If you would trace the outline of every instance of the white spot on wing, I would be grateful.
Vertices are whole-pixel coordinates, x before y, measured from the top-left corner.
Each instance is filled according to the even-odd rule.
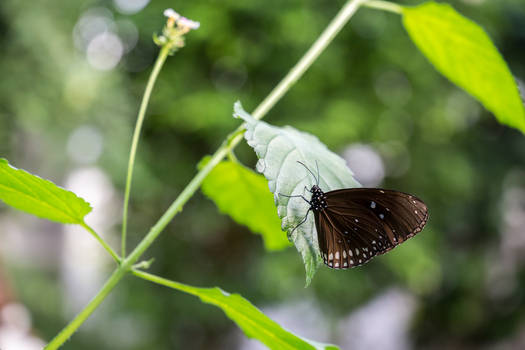
[[[379,214],[380,219],[384,219],[384,214],[380,213],[382,214]]]
[[[373,201],[371,201],[370,206],[370,208],[375,209],[376,207],[376,203]]]
[[[339,262],[336,262],[335,264],[335,268],[339,268]]]
[[[343,258],[346,259],[347,255],[346,251],[344,249],[343,251]]]
[[[358,256],[360,252],[359,251],[356,247],[355,252],[357,256]]]
[[[333,253],[330,253],[328,259],[329,260],[333,260]]]
[[[337,261],[340,257],[340,253],[338,250],[335,254],[335,258]]]

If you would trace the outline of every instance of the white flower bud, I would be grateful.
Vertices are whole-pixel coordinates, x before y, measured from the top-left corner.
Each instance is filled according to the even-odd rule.
[[[181,16],[177,12],[170,8],[169,8],[165,10],[164,11],[164,16],[174,19],[175,21],[179,19]]]
[[[177,21],[177,24],[182,27],[186,27],[194,30],[199,28],[200,27],[200,23],[189,19],[184,17],[180,17]]]

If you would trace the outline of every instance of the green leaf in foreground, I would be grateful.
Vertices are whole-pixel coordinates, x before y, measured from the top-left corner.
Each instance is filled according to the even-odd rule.
[[[307,195],[305,188],[310,189],[315,180],[298,161],[302,162],[315,173],[318,163],[320,179],[319,186],[325,191],[343,188],[360,187],[343,159],[331,151],[314,136],[297,130],[291,127],[276,127],[255,119],[242,109],[238,101],[235,105],[235,115],[243,119],[246,123],[245,137],[248,143],[255,151],[258,157],[257,170],[264,174],[269,183],[270,191],[274,194],[274,198],[283,229],[290,232],[301,222],[309,209],[309,205],[300,198],[289,198],[278,195]],[[302,256],[306,271],[306,283],[309,284],[318,267],[323,262],[320,256],[313,215],[310,214],[307,221],[302,224],[292,233],[290,238]]]
[[[337,346],[319,343],[301,338],[284,329],[277,323],[269,318],[257,308],[247,300],[238,294],[230,294],[218,288],[198,288],[172,281],[140,271],[134,270],[133,274],[144,279],[175,289],[179,290],[198,297],[205,303],[214,305],[222,309],[227,316],[238,325],[247,337],[257,339],[263,343],[271,349],[286,350],[295,350],[299,349],[312,350],[338,350]]]
[[[232,217],[235,221],[248,227],[254,232],[262,235],[267,250],[280,250],[290,245],[285,233],[281,229],[275,206],[265,178],[237,163],[229,161],[222,161],[211,171],[202,184],[202,192],[215,202],[219,209],[224,213]]]
[[[53,183],[20,169],[17,169],[9,165],[6,159],[0,158],[0,199],[10,206],[36,216],[42,218],[61,223],[72,224],[82,224],[85,216],[91,211],[90,205],[81,198],[77,197],[74,193],[59,187]]]
[[[430,2],[414,7],[403,7],[403,23],[411,39],[438,71],[454,83],[461,87],[482,103],[488,110],[492,112],[501,123],[514,127],[525,133],[525,109],[518,90],[517,85],[506,63],[489,37],[479,25],[458,13],[450,5]]]

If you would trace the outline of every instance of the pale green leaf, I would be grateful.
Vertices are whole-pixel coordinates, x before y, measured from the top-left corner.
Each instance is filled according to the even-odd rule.
[[[328,191],[343,188],[360,187],[343,159],[331,151],[314,136],[297,130],[291,127],[276,127],[255,119],[243,110],[239,102],[235,103],[235,115],[243,119],[246,123],[245,137],[248,143],[255,151],[258,157],[257,170],[264,174],[269,184],[270,190],[274,195],[274,200],[278,208],[278,214],[282,221],[282,228],[290,233],[304,218],[310,205],[300,198],[289,198],[278,195],[309,195],[305,188],[309,189],[316,183],[313,177],[298,161],[302,162],[312,171],[316,173],[318,164],[321,190]],[[320,256],[317,237],[313,215],[310,214],[307,221],[299,226],[291,235],[291,239],[302,256],[305,265],[307,285],[309,284],[315,272],[322,260]]]
[[[290,245],[285,233],[281,230],[280,222],[266,179],[262,176],[239,164],[229,161],[222,161],[211,171],[202,184],[202,192],[215,202],[221,212],[229,215],[237,222],[246,226],[254,232],[262,235],[265,246],[268,250],[277,250],[282,249]]]
[[[295,335],[281,327],[278,323],[269,318],[262,312],[247,300],[238,294],[230,294],[218,288],[199,288],[172,281],[140,271],[134,271],[133,273],[140,277],[159,284],[185,292],[198,297],[204,302],[221,308],[227,316],[238,325],[247,337],[256,339],[260,341],[270,349],[283,350],[295,350],[299,349],[310,350],[338,350],[337,346],[315,342]]]
[[[403,23],[411,39],[438,71],[480,101],[487,109],[493,113],[500,122],[518,129],[525,133],[525,109],[519,94],[517,85],[506,63],[486,33],[479,25],[458,13],[450,5],[428,2],[418,6],[403,8]]]
[[[15,168],[9,165],[6,159],[0,158],[0,199],[10,206],[36,216],[42,218],[61,223],[72,224],[82,224],[85,216],[92,210],[88,203],[71,192],[59,187],[51,182],[29,173],[23,170]]]

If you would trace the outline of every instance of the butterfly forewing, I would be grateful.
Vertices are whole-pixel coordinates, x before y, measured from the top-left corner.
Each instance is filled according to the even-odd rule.
[[[317,210],[320,206],[312,205],[318,237],[319,245],[325,264],[333,268],[348,268],[363,264],[375,256],[386,252],[421,231],[428,218],[428,210],[425,204],[415,196],[401,192],[389,190],[370,188],[355,188],[338,190],[322,193],[326,206]],[[312,204],[317,203],[313,195]]]

